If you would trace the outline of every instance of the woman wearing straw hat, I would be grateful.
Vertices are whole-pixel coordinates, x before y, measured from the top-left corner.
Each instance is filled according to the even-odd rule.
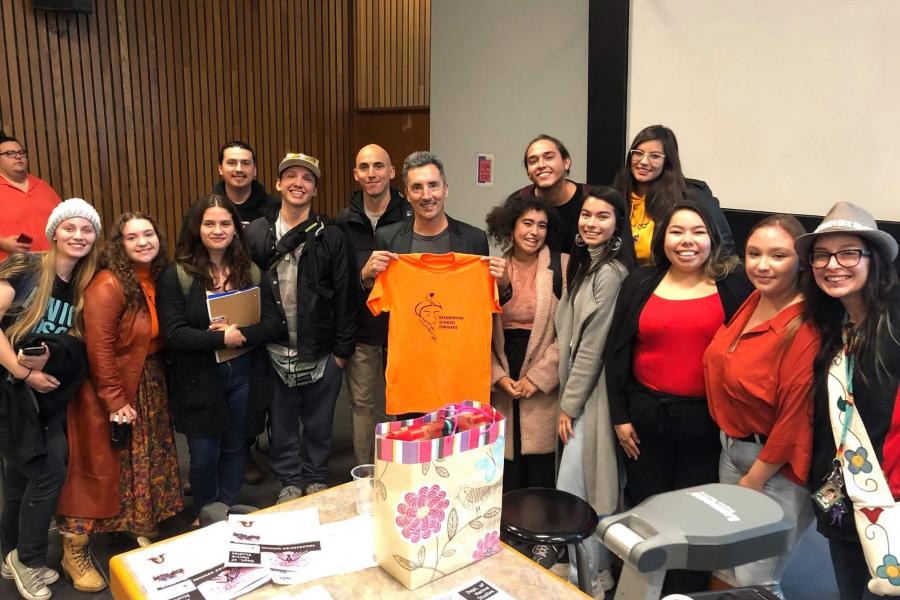
[[[895,411],[900,371],[900,288],[893,262],[898,252],[897,240],[885,232],[879,231],[873,217],[862,208],[846,201],[834,205],[815,232],[797,238],[796,251],[812,267],[813,277],[804,290],[811,318],[821,332],[821,347],[814,362],[815,404],[812,470],[808,481],[813,493],[819,531],[827,537],[841,599],[874,598],[876,594],[900,595],[900,570],[896,558],[900,541],[900,516],[894,498],[900,498],[900,416]]]

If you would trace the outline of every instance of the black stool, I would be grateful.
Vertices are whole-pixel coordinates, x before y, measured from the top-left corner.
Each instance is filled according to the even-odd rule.
[[[585,501],[570,493],[550,488],[525,488],[504,493],[502,500],[501,527],[501,539],[508,544],[512,540],[519,540],[530,544],[567,545],[574,545],[576,550],[576,563],[578,578],[578,587],[587,594],[591,594],[591,577],[587,570],[587,558],[581,543],[593,534],[598,524],[598,516],[591,506]]]

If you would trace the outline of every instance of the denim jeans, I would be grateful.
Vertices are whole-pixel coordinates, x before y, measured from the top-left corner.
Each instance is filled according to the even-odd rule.
[[[245,423],[249,400],[250,353],[217,365],[223,386],[229,415],[227,432],[219,436],[191,437],[187,439],[190,455],[189,478],[196,510],[218,501],[230,506],[234,505],[240,492],[243,477],[246,444]]]
[[[49,526],[56,509],[58,499],[66,479],[68,450],[64,417],[60,415],[44,428],[47,455],[33,459],[24,464],[18,464],[4,457],[5,474],[3,511],[0,520],[0,545],[4,557],[17,547],[20,562],[30,567],[46,566]]]
[[[331,452],[333,437],[333,420],[336,402],[342,383],[342,371],[332,355],[328,360],[324,373],[318,381],[297,387],[287,387],[279,377],[275,377],[275,391],[270,408],[271,436],[269,453],[270,463],[282,486],[300,486],[311,483],[324,483],[329,473],[327,462]],[[299,423],[303,426],[302,439],[299,431]]]
[[[585,418],[577,418],[573,424],[573,435],[565,445],[562,453],[557,480],[557,489],[570,493],[586,501],[588,498],[582,458],[585,422]],[[612,554],[600,541],[595,533],[583,541],[582,546],[587,557],[588,566],[592,585],[596,583],[599,572],[610,567],[612,558]],[[576,554],[574,545],[569,545],[570,568],[569,581],[577,586],[577,573]],[[601,519],[608,515],[598,515]]]
[[[734,577],[738,586],[762,586],[781,598],[785,597],[781,587],[781,580],[794,547],[809,527],[813,518],[812,505],[808,490],[803,486],[796,484],[778,472],[765,484],[763,492],[778,503],[784,513],[785,519],[791,522],[793,526],[789,533],[787,549],[783,554],[734,567]],[[719,466],[719,479],[721,483],[736,484],[749,472],[763,446],[753,442],[737,441],[722,434],[721,439],[723,448]]]

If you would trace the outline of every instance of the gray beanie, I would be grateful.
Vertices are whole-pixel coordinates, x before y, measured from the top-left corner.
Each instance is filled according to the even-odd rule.
[[[96,210],[87,202],[80,198],[70,198],[57,205],[50,214],[45,232],[48,241],[52,242],[57,227],[64,221],[68,219],[79,217],[86,219],[91,222],[98,237],[101,231],[101,222],[100,217]]]

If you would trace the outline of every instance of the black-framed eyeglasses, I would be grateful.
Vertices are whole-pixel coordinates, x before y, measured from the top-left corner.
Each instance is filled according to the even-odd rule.
[[[632,162],[641,162],[645,158],[654,163],[662,161],[666,155],[660,152],[651,152],[647,153],[637,149],[633,149],[629,152]]]
[[[4,156],[10,159],[23,158],[27,156],[27,151],[24,149],[17,151],[9,150],[11,151],[0,152],[0,156]]]
[[[828,252],[819,250],[811,252],[808,257],[810,265],[814,268],[821,269],[827,267],[830,262],[832,257],[834,257],[838,265],[845,268],[851,268],[858,265],[862,257],[871,255],[870,250],[858,249],[844,249],[837,252]]]

